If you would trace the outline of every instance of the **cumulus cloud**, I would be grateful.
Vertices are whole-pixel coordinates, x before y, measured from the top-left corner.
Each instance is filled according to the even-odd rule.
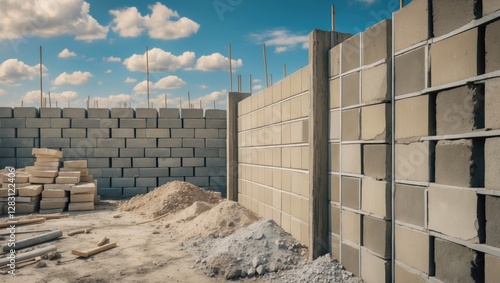
[[[186,82],[180,78],[179,77],[170,75],[163,78],[158,81],[159,82],[154,83],[150,81],[149,84],[150,92],[152,91],[150,90],[165,89],[175,89],[180,88],[186,85]],[[147,93],[147,81],[143,81],[139,83],[134,87],[134,93],[138,94],[138,95]]]
[[[272,46],[276,49],[274,50],[276,53],[280,53],[294,49],[300,46],[301,48],[308,49],[308,35],[303,35],[289,31],[290,30],[279,28],[281,29],[274,29],[266,30],[262,32],[258,33],[253,33],[249,35],[250,39],[255,42],[259,44],[265,43],[268,46]]]
[[[103,60],[106,62],[121,62],[121,58],[112,56],[108,57],[104,57]]]
[[[0,39],[19,39],[31,35],[43,37],[52,37],[66,35],[72,35],[78,40],[91,41],[99,39],[105,39],[109,28],[98,23],[97,20],[90,15],[90,4],[82,0],[43,0],[45,1],[31,0],[22,1],[14,0],[3,0],[0,12]]]
[[[148,6],[152,13],[143,16],[136,7],[129,7],[119,10],[111,10],[110,14],[114,17],[112,29],[114,31],[123,37],[139,37],[146,29],[150,38],[168,40],[183,38],[187,37],[198,32],[200,25],[187,17],[181,17],[177,12],[158,2],[156,4]]]
[[[252,89],[255,90],[261,90],[263,87],[263,85],[257,84],[258,85],[253,85]]]
[[[229,71],[229,58],[226,57],[219,53],[214,53],[210,55],[204,55],[197,59],[194,69],[202,71]],[[233,70],[243,66],[243,61],[240,59],[232,59],[231,61]]]
[[[0,96],[2,96],[8,93],[6,92],[8,91],[6,91],[2,89],[0,89]]]
[[[52,92],[50,93],[51,97],[51,99],[55,104],[55,101],[62,102],[66,102],[68,101],[77,103],[78,102],[78,96],[77,92],[73,91],[65,91],[63,92]],[[28,103],[38,103],[40,100],[40,91],[38,90],[28,91],[22,98],[23,102]]]
[[[111,95],[107,97],[95,97],[94,100],[98,102],[99,108],[113,108],[122,106],[125,103],[129,103],[133,101],[134,97],[128,94],[120,94],[116,95]]]
[[[378,1],[376,0],[350,0],[350,3],[359,3],[367,5],[371,5],[375,3],[376,2]]]
[[[133,83],[137,82],[137,80],[133,78],[127,77],[124,82],[127,83]]]
[[[16,59],[8,59],[0,64],[0,83],[9,85],[16,84],[21,80],[31,80],[39,74],[40,65],[29,66],[23,62]],[[47,67],[46,69],[44,65],[42,70],[47,71]]]
[[[110,69],[109,69],[104,73],[109,74],[111,74],[113,71]]]
[[[206,89],[209,87],[206,85],[202,84],[198,86],[200,87],[198,88],[202,89]]]
[[[58,55],[59,58],[65,59],[69,58],[74,57],[77,55],[75,52],[69,51],[66,47],[65,49],[61,51]]]
[[[65,72],[61,73],[52,83],[55,85],[81,85],[86,83],[93,76],[90,72],[86,72],[76,71],[71,74],[69,74]]]
[[[159,48],[154,48],[149,51],[149,68],[150,72],[171,72],[175,71],[179,69],[188,67],[192,65],[195,59],[195,53],[187,51],[182,54],[178,56],[174,55]],[[142,54],[135,54],[124,60],[123,65],[125,65],[129,71],[133,71],[146,72],[146,53]]]
[[[227,99],[227,95],[228,93],[226,89],[223,89],[223,90],[211,92],[212,93],[207,94],[195,99],[192,99],[191,102],[195,107],[199,107],[201,101],[203,109],[204,108],[213,108],[214,103],[220,107],[226,105]],[[183,107],[188,107],[188,102],[183,100]]]

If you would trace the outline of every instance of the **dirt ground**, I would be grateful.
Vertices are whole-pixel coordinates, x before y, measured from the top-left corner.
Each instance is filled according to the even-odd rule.
[[[135,224],[149,219],[130,212],[118,211],[117,206],[120,201],[104,201],[96,206],[96,210],[87,212],[69,212],[70,217],[46,221],[45,223],[18,227],[17,231],[25,231],[46,229],[63,231],[63,237],[40,246],[56,245],[58,250],[61,254],[61,260],[43,260],[47,266],[43,268],[38,268],[33,265],[17,269],[17,276],[7,275],[0,275],[1,282],[29,283],[33,282],[56,283],[71,282],[88,283],[125,282],[221,282],[222,278],[211,278],[204,274],[200,269],[193,269],[197,256],[188,252],[184,247],[174,228],[166,226],[162,220],[140,225]],[[94,247],[103,236],[109,237],[110,242],[117,242],[118,246],[110,250],[97,254],[86,259],[78,258],[70,253],[74,249],[82,250]],[[67,236],[67,232],[88,227],[92,228],[91,233]],[[243,281],[262,282],[268,282],[264,279],[255,277]],[[36,234],[17,235],[17,239],[21,239],[31,237]]]

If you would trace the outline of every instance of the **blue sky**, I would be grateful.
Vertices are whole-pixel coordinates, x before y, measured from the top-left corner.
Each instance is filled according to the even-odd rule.
[[[146,94],[145,49],[149,47],[150,85],[150,98],[154,107],[164,107],[164,95],[167,94],[169,107],[178,107],[181,98],[186,108],[187,92],[191,94],[192,103],[198,108],[201,100],[204,107],[213,107],[214,100],[219,108],[225,108],[225,101],[229,89],[228,44],[232,44],[233,90],[237,90],[236,75],[242,74],[243,91],[249,92],[249,74],[253,77],[253,92],[259,91],[265,84],[262,50],[262,43],[266,43],[269,73],[275,82],[283,78],[283,64],[287,64],[287,74],[291,73],[307,65],[307,36],[314,28],[326,30],[331,29],[330,6],[336,5],[336,31],[356,33],[388,17],[399,5],[399,0],[316,0],[312,1],[216,0],[173,0],[151,1],[113,0],[0,0],[0,106],[27,106],[40,106],[39,71],[39,46],[43,46],[43,89],[45,97],[50,91],[53,108],[57,102],[59,107],[85,107],[88,96],[92,107],[96,99],[101,107],[119,107],[126,102],[133,107],[147,107]]]

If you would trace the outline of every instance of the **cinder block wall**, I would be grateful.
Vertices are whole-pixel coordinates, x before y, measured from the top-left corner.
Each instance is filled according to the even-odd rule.
[[[47,108],[0,108],[0,167],[9,166],[23,167],[33,165],[35,160],[31,153],[32,147],[44,147],[62,150],[64,160],[87,158],[90,172],[98,182],[99,194],[112,197],[131,196],[147,192],[169,181],[178,180],[186,181],[201,187],[226,193],[226,111],[209,109],[142,109],[120,108],[113,109]]]
[[[309,177],[308,173],[309,163],[308,125],[310,99],[309,95],[310,75],[308,67],[304,67],[276,84],[238,103],[238,141],[239,145],[238,188],[238,201],[261,216],[272,219],[301,242],[305,244],[309,244]]]

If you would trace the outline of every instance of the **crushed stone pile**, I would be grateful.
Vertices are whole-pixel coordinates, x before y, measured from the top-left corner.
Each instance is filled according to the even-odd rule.
[[[217,204],[222,200],[220,196],[213,192],[208,191],[186,182],[174,181],[163,185],[148,193],[143,195],[138,195],[125,202],[120,205],[120,210],[134,212],[145,216],[151,218],[162,216],[168,214],[173,214],[190,206],[197,201],[201,201],[213,204]]]

